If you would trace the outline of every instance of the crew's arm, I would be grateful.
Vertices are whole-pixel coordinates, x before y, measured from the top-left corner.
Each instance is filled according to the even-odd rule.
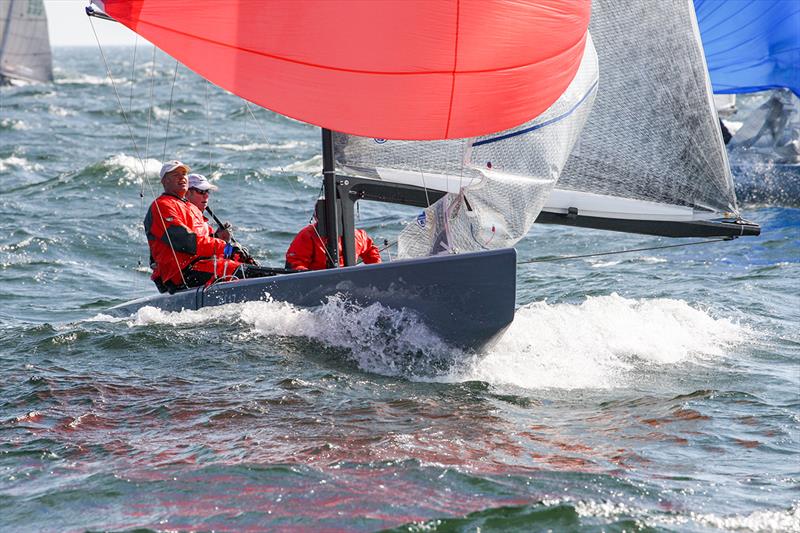
[[[308,270],[311,268],[314,250],[313,231],[308,231],[307,228],[297,234],[290,245],[286,253],[286,267],[295,270]]]
[[[364,248],[359,256],[365,264],[369,264],[380,263],[382,260],[380,251],[371,238],[370,238],[365,231],[361,230],[364,240]]]
[[[206,235],[197,235],[186,224],[185,213],[170,204],[160,204],[160,212],[153,213],[162,220],[159,222],[167,228],[161,238],[162,241],[176,251],[195,256],[222,256],[225,245],[225,241]]]

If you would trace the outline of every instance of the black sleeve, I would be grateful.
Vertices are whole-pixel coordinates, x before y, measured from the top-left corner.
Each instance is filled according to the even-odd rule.
[[[171,246],[173,250],[191,255],[196,255],[197,251],[197,235],[189,231],[186,227],[178,225],[168,226],[166,233],[162,236],[162,240],[167,246]]]

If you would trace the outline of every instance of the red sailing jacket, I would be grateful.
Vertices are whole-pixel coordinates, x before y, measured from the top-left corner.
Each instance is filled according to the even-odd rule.
[[[315,229],[315,225],[311,224],[302,229],[294,239],[286,253],[286,267],[298,270],[321,270],[327,268],[327,255],[326,250],[327,238],[321,239]],[[364,230],[358,228],[355,232],[355,239],[356,259],[361,258],[365,264],[380,263],[381,259],[380,252],[371,239]],[[339,254],[340,266],[344,266],[344,258],[342,252],[342,241],[340,237],[339,242]]]
[[[156,199],[150,207],[144,221],[144,225],[151,256],[155,264],[151,279],[161,279],[163,283],[168,281],[180,286],[182,281],[181,271],[199,257],[212,258],[216,257],[221,263],[228,263],[226,270],[232,273],[239,263],[224,260],[224,248],[226,244],[224,240],[209,236],[209,226],[198,209],[185,199],[169,194],[164,193]]]

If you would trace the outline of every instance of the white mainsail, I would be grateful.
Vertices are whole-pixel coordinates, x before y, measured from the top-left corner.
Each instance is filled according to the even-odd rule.
[[[0,82],[3,78],[37,82],[53,81],[52,60],[45,8],[42,0],[5,0],[0,3]]]
[[[576,145],[553,194],[544,208],[545,212],[566,213],[571,207],[578,215],[617,219],[682,221],[738,215],[737,206],[731,174],[716,112],[692,0],[679,0],[667,2],[631,2],[627,0],[594,0],[590,28],[597,48],[602,81],[591,116]]]

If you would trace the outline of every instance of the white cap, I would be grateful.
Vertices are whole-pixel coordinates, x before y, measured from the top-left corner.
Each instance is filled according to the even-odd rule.
[[[214,191],[218,190],[218,186],[211,184],[205,176],[198,174],[188,174],[188,188],[192,188],[197,189],[201,191]]]
[[[185,168],[187,173],[191,170],[189,166],[177,160],[173,160],[165,163],[162,166],[159,173],[161,179],[163,179],[166,174],[174,170],[182,167]]]

